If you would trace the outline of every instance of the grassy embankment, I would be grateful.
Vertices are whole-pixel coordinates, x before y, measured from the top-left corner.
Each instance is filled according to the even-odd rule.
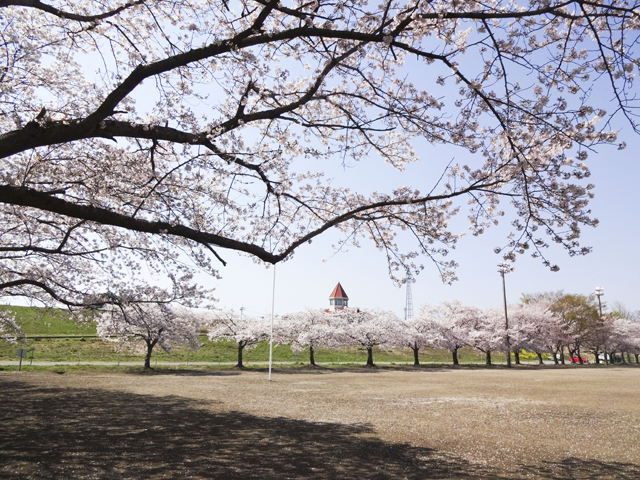
[[[28,364],[33,356],[33,361],[50,362],[119,362],[143,362],[143,352],[127,348],[118,351],[117,343],[95,338],[96,328],[94,323],[78,324],[63,310],[32,307],[11,307],[16,313],[16,321],[21,325],[28,337],[28,346],[7,344],[0,341],[0,361],[17,361],[16,348],[28,348],[28,357],[24,364]],[[185,348],[175,348],[170,355],[158,348],[154,350],[152,363],[175,362],[192,362],[235,363],[237,359],[237,348],[234,343],[225,341],[215,342],[209,341],[205,334],[200,337],[202,345],[197,351],[190,351]],[[339,351],[322,349],[315,351],[316,363],[363,364],[366,360],[366,351],[350,348],[344,348]],[[413,353],[407,349],[393,349],[389,351],[382,351],[376,347],[374,351],[374,359],[376,363],[402,365],[413,364]],[[304,364],[309,362],[309,351],[301,352],[297,357],[288,346],[274,346],[274,362],[297,362]],[[260,362],[267,362],[269,357],[269,342],[263,342],[253,349],[244,352],[244,365]],[[443,350],[426,349],[420,356],[420,363],[451,364],[451,353]],[[484,355],[470,348],[464,348],[459,351],[459,359],[461,364],[484,364]],[[492,360],[502,364],[505,360],[504,355],[495,354]],[[536,363],[534,358],[523,358],[524,362]],[[37,338],[40,337],[64,337],[72,335],[76,338]]]

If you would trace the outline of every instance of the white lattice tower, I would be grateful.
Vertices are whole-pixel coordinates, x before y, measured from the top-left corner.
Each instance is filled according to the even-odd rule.
[[[414,281],[413,277],[412,277],[411,273],[408,273],[406,279],[406,295],[405,316],[405,320],[413,318],[413,305],[411,285]]]

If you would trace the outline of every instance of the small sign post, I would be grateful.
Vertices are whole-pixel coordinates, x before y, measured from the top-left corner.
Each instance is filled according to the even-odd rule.
[[[21,371],[22,359],[27,357],[27,349],[17,349],[16,353],[16,356],[20,356],[19,371]]]

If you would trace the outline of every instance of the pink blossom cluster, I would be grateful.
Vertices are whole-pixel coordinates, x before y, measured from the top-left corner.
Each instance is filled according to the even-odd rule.
[[[177,0],[168,2],[133,0],[0,1],[0,160],[0,293],[73,306],[85,305],[87,295],[145,285],[141,279],[156,276],[178,284],[200,269],[217,276],[216,262],[226,264],[222,250],[232,250],[273,265],[285,260],[329,230],[342,232],[341,244],[370,241],[386,255],[392,277],[422,270],[422,258],[435,262],[445,283],[455,280],[456,261],[448,257],[461,235],[450,220],[465,209],[474,236],[508,216],[509,233],[497,250],[507,260],[528,252],[555,271],[544,249],[557,242],[572,256],[590,252],[579,240],[582,227],[598,225],[589,207],[593,194],[587,155],[598,146],[625,148],[617,133],[618,117],[638,132],[636,113],[640,100],[633,87],[638,67],[639,0],[565,1],[350,1]],[[362,179],[385,163],[393,173],[379,186],[338,180],[330,172],[342,166],[360,166]],[[464,162],[438,163],[422,146],[457,146]],[[429,175],[390,181],[415,162],[426,162]]]
[[[302,311],[275,318],[274,327],[274,343],[288,345],[295,351],[310,350],[310,363],[315,364],[314,352],[320,349],[360,348],[368,352],[368,364],[373,365],[372,348],[410,348],[414,354],[414,363],[419,364],[419,352],[425,348],[443,349],[451,352],[453,364],[458,364],[458,350],[464,347],[472,347],[485,355],[487,364],[492,364],[491,353],[513,351],[517,362],[519,352],[530,352],[536,354],[540,363],[548,356],[557,363],[565,361],[565,352],[572,363],[582,353],[589,352],[596,356],[622,352],[638,356],[640,352],[640,322],[609,315],[590,323],[587,329],[583,324],[573,323],[554,311],[551,303],[541,301],[508,306],[508,330],[504,311],[493,309],[484,310],[453,301],[432,305],[424,305],[416,317],[402,322],[393,312],[378,310],[364,311],[348,308],[335,312],[319,309]],[[238,343],[239,352],[269,338],[271,325],[268,320],[242,317],[233,312],[217,312],[209,336],[214,340],[231,339]]]

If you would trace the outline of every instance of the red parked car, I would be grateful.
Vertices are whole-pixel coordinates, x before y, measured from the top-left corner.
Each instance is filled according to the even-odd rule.
[[[574,362],[579,365],[580,361],[579,357],[573,357],[573,362]],[[582,362],[585,364],[589,363],[587,358],[582,358]],[[570,359],[571,361],[571,358]]]

